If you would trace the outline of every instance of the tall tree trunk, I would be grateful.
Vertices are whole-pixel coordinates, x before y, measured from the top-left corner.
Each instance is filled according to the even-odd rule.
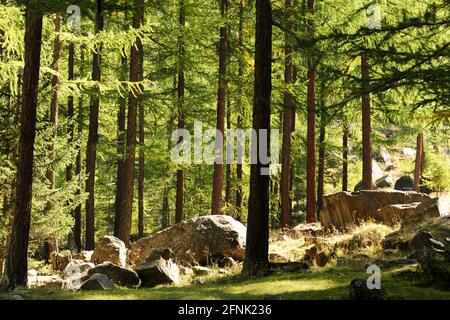
[[[126,109],[127,99],[123,97],[120,97],[119,105],[119,109],[117,117],[117,134],[118,138],[116,151],[118,156],[117,163],[116,191],[115,202],[115,217],[114,221],[115,235],[118,231],[118,223],[115,222],[120,220],[120,205],[123,194],[124,171],[125,153],[126,127]],[[121,60],[121,80],[125,82],[127,79],[128,67],[126,55],[122,55]]]
[[[326,128],[326,118],[325,111],[322,110],[320,119],[321,123],[320,124],[319,143],[318,176],[317,199],[317,212],[319,216],[323,207],[324,186],[325,164],[325,150]],[[323,103],[322,106],[323,108]]]
[[[314,45],[311,45],[308,61],[308,96],[307,100],[308,118],[307,141],[307,222],[309,223],[317,221],[316,206],[316,194],[315,190],[316,174],[316,112],[315,108],[316,92],[316,76],[314,50]],[[314,8],[315,0],[308,0],[308,11],[312,14],[314,14]],[[313,22],[310,22],[309,31],[311,37],[314,37],[314,29]]]
[[[139,120],[139,162],[138,185],[138,232],[139,238],[144,237],[144,228],[145,230],[144,215],[145,210],[144,203],[144,193],[145,171],[145,115],[144,106],[141,96],[138,100]],[[142,42],[139,42],[138,46],[140,63],[139,64],[139,78],[141,82],[144,80],[144,50]],[[143,92],[143,88],[141,85],[141,89]]]
[[[244,66],[243,59],[241,55],[239,58],[238,73],[238,83],[237,104],[239,109],[238,114],[237,125],[238,129],[242,129],[243,123],[243,117],[244,109],[242,105],[242,94]],[[237,213],[236,220],[241,221],[242,219],[242,202],[243,198],[242,181],[243,172],[242,167],[242,159],[238,158],[236,172],[237,185],[236,194],[236,203]],[[238,43],[239,49],[241,54],[243,51],[243,39],[244,7],[243,0],[240,0],[239,5],[239,20]]]
[[[213,192],[212,197],[212,214],[221,214],[222,210],[222,200],[223,178],[224,143],[223,141],[224,135],[225,115],[225,111],[227,88],[227,82],[226,78],[227,74],[228,37],[228,27],[223,25],[220,29],[219,62],[219,80],[216,128],[218,132],[216,136],[216,158],[214,166]],[[221,0],[221,12],[222,18],[225,18],[227,14],[227,7],[228,5],[227,0]]]
[[[424,138],[423,133],[419,133],[417,136],[416,158],[415,162],[414,181],[414,188],[416,192],[420,192],[420,186],[422,178],[423,171],[424,155]]]
[[[94,96],[91,97],[89,117],[89,131],[86,154],[86,172],[87,176],[86,191],[88,195],[86,202],[86,223],[85,246],[86,250],[93,250],[95,247],[95,216],[94,212],[95,208],[95,184],[96,164],[98,137],[99,108],[100,104],[99,91],[99,83],[97,86],[97,91]],[[98,82],[101,80],[101,56],[102,44],[94,50],[96,50],[93,55],[92,80]],[[95,31],[97,34],[104,30],[104,22],[102,8],[103,0],[97,0],[96,24]]]
[[[291,135],[293,131],[294,102],[288,88],[284,93],[283,127],[282,161],[281,182],[280,186],[281,196],[281,217],[282,227],[289,227],[292,223],[292,215],[291,198],[290,194],[291,190]],[[284,81],[286,86],[288,87],[293,83],[294,69],[292,59],[291,29],[289,21],[291,6],[291,0],[285,0],[285,17],[287,25],[284,37],[285,37],[285,68]]]
[[[261,160],[258,156],[257,163],[251,165],[249,206],[248,207],[246,254],[243,269],[243,273],[252,275],[266,272],[268,267],[269,210],[269,185],[270,177],[262,172],[269,169],[269,165],[261,164]],[[253,128],[258,132],[261,130],[270,130],[271,99],[272,83],[271,79],[272,65],[272,10],[270,0],[256,0],[256,27],[255,50],[255,71],[254,94],[253,119]],[[259,154],[260,147],[264,145],[270,146],[270,136],[268,133],[264,142],[259,136],[252,144],[254,154]]]
[[[231,202],[231,187],[232,189],[231,172],[232,168],[231,167],[231,159],[227,159],[226,170],[226,178],[225,197],[225,201],[226,205],[230,204]],[[231,130],[231,96],[228,92],[227,97],[227,103],[226,120],[226,124],[227,130]],[[228,65],[229,63],[229,55],[228,57]]]
[[[76,192],[77,197],[81,197],[82,176],[81,178],[82,170],[82,145],[81,143],[83,127],[84,118],[83,109],[83,96],[81,95],[78,102],[77,129],[78,133],[79,146],[77,152],[76,162],[75,167],[75,173],[79,180],[79,185]],[[82,206],[80,203],[75,209],[74,216],[75,220],[74,227],[74,239],[76,248],[79,253],[82,249],[82,239],[81,235],[82,231],[82,227],[81,214]],[[84,75],[84,51],[83,47],[80,47],[80,76]]]
[[[185,76],[184,72],[185,62],[185,48],[184,29],[186,22],[186,13],[184,0],[180,0],[179,5],[179,17],[180,35],[178,39],[178,53],[177,90],[178,122],[178,130],[185,130]],[[183,169],[177,169],[176,194],[175,223],[180,223],[183,219],[184,197],[184,178],[185,174]],[[181,136],[179,142],[182,143],[183,139]]]
[[[361,62],[362,84],[363,93],[362,98],[362,137],[363,168],[363,175],[362,179],[363,183],[363,190],[371,190],[373,185],[372,178],[372,153],[371,130],[371,116],[370,95],[367,91],[369,86],[369,69],[368,56],[364,51],[361,55]]]
[[[20,132],[18,158],[18,164],[16,178],[16,195],[13,222],[11,232],[5,271],[2,282],[2,288],[12,290],[19,286],[27,286],[27,261],[28,247],[32,201],[32,187],[34,146],[36,130],[36,116],[39,76],[42,34],[42,15],[39,9],[34,8],[33,1],[26,6],[25,21],[25,48],[24,59],[25,63],[23,81],[23,94],[22,107],[20,115]]]
[[[69,140],[68,138],[69,145],[72,145],[75,137],[74,126],[75,121],[74,116],[74,98],[72,95],[68,97],[67,111]],[[68,74],[69,72],[68,80],[70,81],[74,80],[74,60],[75,48],[73,42],[69,43],[68,66]],[[73,164],[71,161],[66,167],[66,180],[69,184],[73,179]],[[73,227],[68,237],[68,245],[71,250],[76,246],[74,238],[74,229]],[[75,219],[75,214],[74,209],[71,214]]]
[[[140,92],[135,92],[131,91],[129,94],[128,107],[126,144],[124,170],[123,183],[123,194],[119,206],[119,211],[120,217],[115,223],[115,236],[122,240],[127,246],[130,242],[133,202],[136,148],[137,126],[137,108]],[[137,84],[140,80],[140,61],[139,50],[141,39],[136,36],[135,43],[131,48],[130,63],[130,82]],[[142,0],[134,0],[133,29],[139,29],[141,25],[144,8]]]
[[[349,132],[347,123],[344,123],[343,134],[342,143],[343,153],[343,157],[342,178],[342,191],[346,192],[347,190],[348,192],[348,149],[348,142]]]

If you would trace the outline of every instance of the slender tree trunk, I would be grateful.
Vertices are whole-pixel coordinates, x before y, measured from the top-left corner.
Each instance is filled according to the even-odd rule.
[[[362,121],[363,159],[363,175],[362,179],[363,183],[363,190],[371,190],[373,185],[372,178],[372,153],[371,130],[371,115],[370,96],[368,92],[369,76],[369,66],[367,53],[363,52],[361,56],[362,87],[363,91],[362,100]]]
[[[348,131],[348,127],[346,123],[344,123],[343,136],[342,140],[343,156],[342,178],[342,191],[346,192],[347,191],[348,191],[348,141],[349,132]]]
[[[132,92],[129,93],[127,121],[127,131],[124,170],[123,185],[123,193],[120,204],[120,218],[116,222],[116,231],[115,236],[122,240],[127,246],[130,242],[133,205],[134,182],[136,149],[137,125],[137,108],[140,92]],[[135,43],[131,48],[130,63],[130,82],[137,84],[140,80],[140,61],[139,50],[141,39],[136,36]],[[144,8],[142,0],[134,0],[134,6],[135,10],[133,14],[133,29],[139,29],[141,25]]]
[[[72,145],[75,137],[74,126],[75,119],[74,118],[74,98],[72,95],[68,97],[67,111],[69,140],[68,138],[69,145]],[[68,80],[70,81],[74,80],[74,60],[75,48],[73,43],[69,43],[68,68],[68,74],[69,72]],[[66,181],[70,183],[73,179],[73,164],[71,161],[66,167]],[[68,237],[68,245],[71,250],[75,246],[74,233],[74,229],[73,227]],[[71,214],[75,219],[75,214],[74,209]]]
[[[244,68],[243,57],[239,56],[238,75],[238,83],[237,103],[239,110],[238,114],[237,125],[238,129],[242,129],[242,126],[244,109],[242,105],[242,96],[243,78]],[[237,213],[236,220],[241,221],[242,219],[242,202],[243,198],[242,181],[243,172],[242,169],[242,159],[238,158],[236,172],[237,185],[236,194],[236,203]],[[243,0],[240,0],[239,5],[239,20],[238,43],[239,49],[242,54],[243,51],[243,37],[244,7]]]
[[[180,35],[178,39],[178,60],[177,90],[178,122],[178,130],[185,130],[185,75],[184,73],[185,49],[184,28],[186,23],[186,16],[184,0],[180,0],[179,5],[179,17]],[[175,223],[180,223],[183,219],[184,197],[184,170],[180,169],[177,171],[176,194]],[[182,143],[183,139],[181,136],[179,142]]]
[[[231,175],[231,160],[227,159],[226,170],[226,177],[225,198],[225,202],[227,205],[231,203],[231,190],[232,186]],[[226,116],[227,130],[231,130],[231,98],[230,94],[227,94],[227,111]],[[228,59],[228,63],[229,65],[229,61]]]
[[[424,138],[423,133],[419,133],[417,137],[416,158],[415,164],[414,179],[414,188],[416,192],[420,192],[420,186],[422,178],[423,171],[424,156],[423,158],[424,152]]]
[[[317,221],[316,206],[316,195],[315,191],[316,177],[316,137],[315,133],[316,129],[316,112],[315,108],[316,92],[316,72],[315,67],[314,46],[312,45],[310,49],[310,55],[308,59],[308,96],[307,100],[308,118],[307,141],[307,222],[309,223]],[[312,15],[314,12],[314,0],[308,0],[308,10]],[[314,28],[312,24],[309,28],[310,37],[314,37]]]
[[[293,123],[294,105],[293,97],[287,88],[284,93],[283,127],[282,161],[281,182],[280,188],[281,194],[281,217],[282,227],[289,227],[292,223],[292,215],[291,198],[290,194],[291,190],[291,135],[293,131],[292,127]],[[291,0],[285,0],[285,16],[287,25],[284,37],[285,37],[285,67],[284,82],[287,87],[293,83],[294,69],[292,59],[292,47],[290,34],[291,30],[289,21],[291,6]]]
[[[118,129],[117,136],[118,136],[117,143],[117,147],[116,151],[118,156],[117,165],[116,189],[115,206],[115,217],[114,222],[115,234],[119,233],[118,232],[118,223],[115,222],[120,220],[120,205],[123,194],[124,171],[125,155],[126,125],[126,106],[127,102],[126,98],[120,97],[119,105],[119,109],[117,117],[117,125]],[[128,65],[126,56],[122,55],[121,62],[121,77],[122,81],[127,81]]]
[[[145,227],[144,216],[145,211],[144,202],[144,193],[145,171],[145,116],[144,105],[141,96],[138,100],[139,120],[139,163],[138,186],[138,232],[139,238],[144,237],[144,231]],[[138,45],[140,64],[139,62],[139,80],[142,82],[144,79],[144,50],[142,42],[139,42]],[[141,92],[144,89],[141,85]],[[142,15],[142,24],[144,23]]]
[[[243,269],[243,273],[253,275],[267,272],[268,267],[268,249],[269,227],[269,185],[270,177],[267,175],[263,175],[263,171],[269,170],[269,165],[262,164],[259,156],[256,163],[251,165],[250,188],[250,193],[248,211],[248,218],[246,250],[246,254]],[[253,128],[258,132],[261,130],[270,130],[271,99],[272,83],[271,79],[272,67],[272,12],[270,0],[256,0],[256,27],[255,50],[255,71],[254,94],[253,121]],[[260,136],[252,144],[253,154],[259,154],[259,149],[263,146],[270,146],[270,134],[263,141]]]
[[[320,122],[319,144],[318,175],[317,199],[317,212],[319,216],[323,207],[324,186],[325,164],[325,150],[326,128],[326,119],[325,112],[322,110],[320,119],[321,123]]]
[[[227,74],[228,37],[228,27],[223,25],[220,29],[219,65],[219,80],[216,128],[218,132],[216,136],[216,158],[214,166],[213,192],[212,197],[212,214],[221,214],[222,210],[222,199],[223,179],[224,141],[223,143],[225,120],[225,111],[227,88],[227,82],[226,78]],[[228,5],[227,0],[221,0],[221,13],[223,18],[226,18],[227,7]]]
[[[83,110],[83,96],[81,95],[78,102],[78,114],[77,120],[78,128],[77,126],[79,145],[77,152],[76,162],[75,167],[75,173],[79,180],[79,186],[76,192],[77,197],[81,197],[82,175],[82,143],[81,145],[83,126],[84,119]],[[82,239],[81,235],[82,231],[82,221],[81,214],[82,206],[80,203],[75,209],[74,216],[75,220],[74,227],[74,239],[76,248],[79,253],[82,249]],[[80,75],[83,76],[84,74],[84,51],[82,46],[80,49]]]
[[[20,136],[19,141],[18,164],[16,177],[16,194],[13,223],[12,226],[5,272],[2,282],[2,288],[12,290],[19,286],[27,286],[27,261],[28,247],[32,201],[32,187],[34,146],[36,130],[36,116],[39,76],[42,34],[42,16],[40,11],[33,7],[34,2],[28,4],[26,8],[25,28],[25,49],[24,58],[25,64],[23,80],[23,94],[22,107],[20,115]]]
[[[96,162],[98,138],[99,106],[100,106],[99,89],[97,86],[97,91],[95,95],[91,97],[89,117],[89,131],[86,154],[86,172],[87,176],[86,191],[88,195],[86,202],[86,223],[85,246],[86,250],[93,250],[95,247],[95,216],[94,212],[95,208],[95,184]],[[101,80],[101,56],[102,44],[96,50],[93,55],[92,80],[98,82]],[[96,24],[95,31],[97,33],[103,32],[104,24],[102,5],[103,0],[97,0]]]

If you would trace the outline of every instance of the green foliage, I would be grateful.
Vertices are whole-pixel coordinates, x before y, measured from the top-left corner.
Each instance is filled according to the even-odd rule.
[[[427,152],[425,160],[425,168],[424,175],[425,185],[430,189],[436,192],[441,193],[450,190],[450,158],[446,154],[442,153],[433,153]]]

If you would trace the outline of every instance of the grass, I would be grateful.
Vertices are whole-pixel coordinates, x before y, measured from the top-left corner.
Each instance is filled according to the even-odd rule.
[[[267,277],[257,278],[242,278],[239,274],[221,278],[211,279],[202,285],[162,286],[150,289],[121,289],[97,292],[65,292],[58,290],[30,289],[25,299],[36,300],[167,300],[232,300],[236,299],[249,300],[258,300],[268,296],[277,296],[284,300],[311,300],[348,299],[348,286],[353,278],[368,278],[364,268],[347,267],[330,267],[322,269],[314,268],[311,272],[273,275]],[[413,281],[397,274],[402,268],[382,270],[382,285],[386,290],[390,299],[423,300],[431,299],[435,300],[442,299],[450,299],[450,292],[442,291],[435,288],[428,288],[420,287]]]

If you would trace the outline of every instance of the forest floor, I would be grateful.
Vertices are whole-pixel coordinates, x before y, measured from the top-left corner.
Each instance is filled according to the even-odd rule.
[[[249,278],[241,275],[242,263],[228,270],[226,275],[219,273],[219,267],[212,267],[212,272],[206,276],[182,276],[180,285],[174,286],[161,286],[150,289],[122,289],[103,291],[68,291],[45,289],[28,289],[24,299],[49,300],[164,300],[231,300],[235,299],[256,300],[276,298],[283,300],[331,300],[349,299],[349,285],[353,279],[367,279],[371,274],[366,273],[368,265],[375,264],[379,265],[381,270],[381,285],[386,290],[388,299],[402,300],[431,299],[441,299],[450,300],[450,291],[444,291],[426,282],[417,265],[385,267],[392,265],[382,263],[405,258],[403,252],[388,252],[381,248],[381,240],[397,228],[368,222],[347,232],[321,236],[302,235],[297,237],[287,235],[279,231],[271,233],[270,248],[271,256],[285,257],[290,261],[301,261],[311,247],[318,246],[321,251],[333,251],[333,256],[324,267],[319,267],[316,262],[306,271],[275,273],[267,277]]]

